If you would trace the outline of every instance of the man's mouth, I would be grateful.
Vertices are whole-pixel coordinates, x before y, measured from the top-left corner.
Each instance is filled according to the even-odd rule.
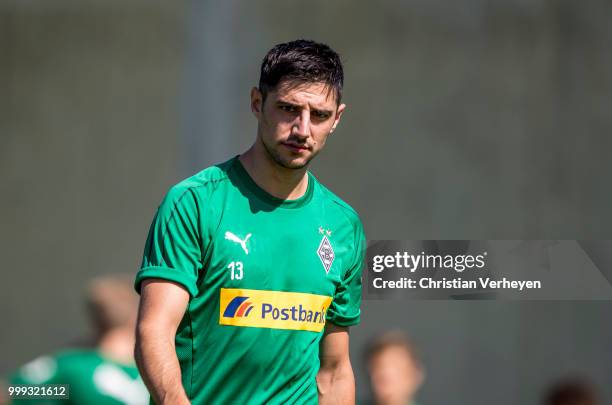
[[[282,146],[283,145],[289,149],[296,152],[300,152],[304,151],[309,150],[309,147],[307,145],[303,144],[298,144],[290,142],[282,142]]]

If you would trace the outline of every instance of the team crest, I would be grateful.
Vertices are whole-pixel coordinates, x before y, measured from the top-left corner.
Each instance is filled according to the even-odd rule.
[[[325,269],[328,274],[331,267],[335,257],[334,251],[328,238],[328,236],[331,236],[331,230],[326,230],[319,226],[319,231],[323,236],[317,251],[319,257]]]

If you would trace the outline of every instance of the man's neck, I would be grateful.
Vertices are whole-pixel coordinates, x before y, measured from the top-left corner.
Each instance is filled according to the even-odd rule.
[[[134,336],[134,331],[130,328],[119,328],[108,331],[98,340],[98,349],[103,356],[123,364],[134,364],[133,353],[135,341]]]
[[[258,141],[238,158],[247,172],[257,185],[273,196],[285,200],[294,200],[300,198],[306,193],[308,186],[308,178],[305,167],[301,169],[287,169],[277,164],[269,155],[262,145]]]

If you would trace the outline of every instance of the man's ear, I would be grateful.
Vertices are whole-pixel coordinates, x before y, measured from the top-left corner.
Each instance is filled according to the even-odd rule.
[[[261,92],[257,87],[253,87],[251,90],[250,96],[251,102],[251,110],[255,116],[259,119],[262,113],[263,109],[263,96]]]
[[[331,129],[330,132],[331,133],[335,130],[340,121],[342,115],[346,107],[346,104],[340,104],[337,109],[335,119]]]

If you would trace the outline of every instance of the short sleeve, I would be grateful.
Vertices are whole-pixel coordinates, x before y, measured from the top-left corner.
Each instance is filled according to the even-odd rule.
[[[136,277],[135,284],[136,291],[140,294],[140,287],[143,280],[149,278],[157,278],[172,281],[184,286],[192,298],[198,293],[197,282],[199,272],[202,266],[202,240],[199,230],[199,206],[195,195],[191,189],[174,186],[168,193],[159,208],[154,218],[149,231],[145,247],[141,268]]]
[[[327,314],[327,320],[339,326],[349,326],[358,324],[360,320],[360,309],[362,290],[362,273],[365,257],[366,241],[362,225],[358,219],[355,227],[354,248],[354,254],[352,263],[345,273],[343,278],[336,290],[332,303]]]

